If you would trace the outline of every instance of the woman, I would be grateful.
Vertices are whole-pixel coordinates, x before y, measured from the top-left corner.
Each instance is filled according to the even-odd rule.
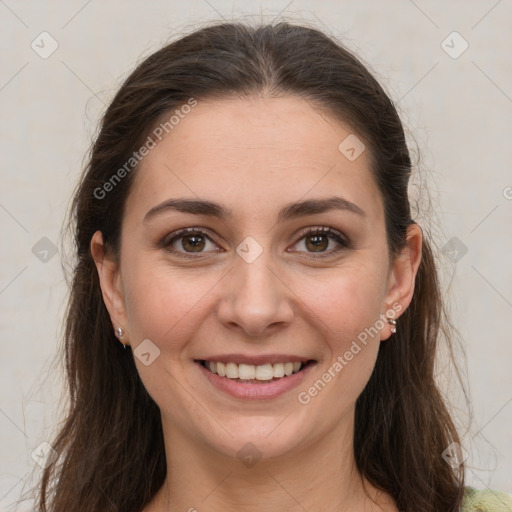
[[[106,111],[85,172],[74,198],[73,219],[77,258],[67,319],[65,352],[71,401],[68,418],[52,446],[61,456],[44,471],[38,510],[65,511],[278,511],[459,511],[486,505],[486,494],[464,486],[464,453],[454,424],[434,380],[434,356],[444,322],[436,268],[427,237],[411,217],[407,191],[411,163],[401,123],[392,103],[364,66],[346,49],[315,29],[282,23],[260,27],[226,23],[201,29],[153,53],[129,76]],[[512,510],[509,495],[491,491],[497,510]]]

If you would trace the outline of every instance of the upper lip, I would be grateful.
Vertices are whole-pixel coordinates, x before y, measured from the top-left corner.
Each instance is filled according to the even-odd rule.
[[[209,356],[197,360],[200,361],[219,362],[226,363],[245,364],[257,366],[267,364],[298,362],[305,363],[313,359],[309,358],[290,354],[277,354],[255,355],[233,354],[222,354]]]

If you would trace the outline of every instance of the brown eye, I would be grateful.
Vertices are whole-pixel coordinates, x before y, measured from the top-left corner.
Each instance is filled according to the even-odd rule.
[[[329,243],[329,239],[326,235],[320,234],[322,235],[309,235],[305,237],[306,241],[306,247],[313,252],[321,252],[327,249]]]
[[[335,254],[345,249],[349,248],[349,243],[341,233],[329,227],[310,228],[310,229],[302,233],[299,240],[296,244],[296,246],[304,243],[305,251],[300,250],[299,252],[314,253],[327,256]],[[330,246],[334,246],[333,248],[329,249]]]
[[[205,247],[205,243],[204,236],[195,234],[193,235],[187,235],[181,237],[181,245],[184,250],[190,250],[193,252],[200,252]]]
[[[211,237],[202,230],[198,228],[185,228],[165,237],[160,244],[170,252],[185,257],[195,257],[193,256],[187,256],[195,254],[202,255],[211,252],[218,252],[218,246],[212,241]]]

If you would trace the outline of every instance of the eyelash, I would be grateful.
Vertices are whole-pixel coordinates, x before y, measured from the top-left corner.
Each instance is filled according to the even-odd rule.
[[[306,229],[300,233],[296,244],[300,241],[308,236],[317,235],[324,235],[340,244],[337,248],[327,252],[320,252],[316,253],[312,252],[307,253],[312,255],[316,254],[319,258],[333,255],[351,247],[348,241],[340,232],[329,227],[320,226]],[[200,228],[194,227],[190,228],[184,228],[163,239],[161,243],[162,247],[167,248],[186,234],[200,234],[218,245],[220,243],[208,232]],[[206,253],[189,253],[172,250],[171,252],[185,258],[198,258]]]

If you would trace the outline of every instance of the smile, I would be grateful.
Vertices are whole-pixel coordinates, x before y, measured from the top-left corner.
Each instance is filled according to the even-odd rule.
[[[298,362],[292,362],[269,364],[260,365],[240,364],[229,362],[225,363],[219,362],[202,361],[202,364],[213,373],[217,374],[221,377],[225,377],[234,380],[242,381],[250,383],[267,382],[297,373],[304,367],[306,363]]]
[[[298,386],[309,372],[316,364],[315,360],[296,361],[269,363],[256,365],[241,363],[200,360],[196,360],[198,367],[210,383],[219,390],[233,397],[245,399],[264,399],[275,398]]]

